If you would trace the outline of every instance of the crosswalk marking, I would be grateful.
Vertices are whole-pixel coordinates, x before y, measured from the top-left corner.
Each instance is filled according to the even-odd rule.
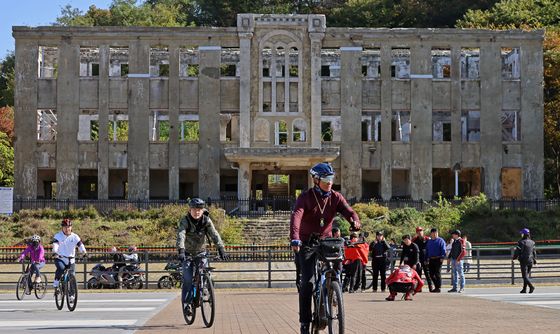
[[[133,299],[113,299],[97,300],[79,299],[78,303],[81,304],[86,303],[84,304],[93,303],[107,303],[111,304],[120,303],[136,303],[140,302],[155,303],[167,302],[169,299],[137,299],[139,300]],[[0,300],[0,304],[19,303],[54,303],[54,299],[32,300],[25,300],[19,301],[15,300]]]
[[[472,297],[486,298],[497,297],[501,298],[502,297],[518,297],[523,296],[525,295],[519,293],[507,294],[470,294],[468,293],[464,295],[466,295]],[[524,296],[530,297],[528,296],[535,297],[542,297],[546,296],[547,297],[560,296],[560,293],[531,293],[533,294],[528,294]]]
[[[157,307],[134,307],[112,308],[90,308],[84,307],[86,308],[76,308],[75,312],[141,312],[154,311]],[[0,308],[0,313],[5,312],[18,312],[29,311],[29,308],[26,309],[24,308],[8,309]]]
[[[66,328],[70,327],[93,328],[105,326],[130,326],[136,323],[137,319],[125,319],[103,320],[96,320],[92,321],[91,319],[77,320],[66,320],[58,319],[56,320],[20,320],[0,321],[0,328],[15,327],[27,327],[31,328],[44,327],[55,327]]]

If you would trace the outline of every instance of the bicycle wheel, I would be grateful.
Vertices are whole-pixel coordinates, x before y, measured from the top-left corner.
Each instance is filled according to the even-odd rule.
[[[48,284],[46,276],[43,274],[41,274],[41,282],[37,283],[38,282],[34,283],[34,293],[37,299],[42,299],[45,295],[47,290],[47,286]]]
[[[212,282],[208,275],[203,275],[202,278],[201,301],[201,309],[202,313],[203,321],[206,327],[210,328],[213,324],[215,316],[215,299],[213,283]]]
[[[366,289],[364,290],[368,290],[372,288],[373,284],[373,273],[372,269],[368,268],[366,268],[366,273],[365,277],[366,279],[366,283],[365,285]]]
[[[54,291],[55,303],[58,310],[60,310],[63,308],[64,304],[65,292],[64,285],[64,281],[60,281],[62,282],[59,282],[59,286],[54,289]]]
[[[186,306],[185,301],[182,301],[182,306],[183,314],[185,321],[187,325],[192,325],[194,322],[196,315],[196,307],[195,307],[193,302],[189,303]],[[192,298],[196,298],[198,297],[194,297]]]
[[[328,296],[325,301],[326,303],[325,307],[327,315],[328,323],[329,334],[340,334],[344,333],[344,307],[340,285],[338,281],[332,281],[330,288],[327,292]]]
[[[76,279],[74,275],[69,273],[68,278],[68,279],[66,283],[66,293],[67,307],[69,311],[74,311],[77,305],[78,297],[78,289]]]
[[[28,277],[28,275],[24,274],[19,277],[16,287],[16,296],[18,300],[22,300],[23,299],[25,295]]]
[[[163,276],[158,280],[158,288],[161,289],[171,289],[174,285],[174,283],[171,277],[167,275]]]

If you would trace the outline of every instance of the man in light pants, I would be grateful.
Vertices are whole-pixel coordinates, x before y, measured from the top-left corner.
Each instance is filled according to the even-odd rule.
[[[465,283],[465,278],[463,270],[463,259],[466,253],[465,241],[460,237],[462,233],[458,230],[452,231],[452,237],[453,241],[449,255],[448,264],[451,263],[452,273],[452,289],[447,292],[456,292],[460,293],[464,291]],[[458,282],[459,284],[459,290],[458,287]]]

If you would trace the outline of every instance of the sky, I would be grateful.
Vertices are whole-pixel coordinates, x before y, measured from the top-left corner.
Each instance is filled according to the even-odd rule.
[[[113,0],[0,0],[0,4],[2,8],[0,11],[0,59],[4,59],[8,52],[15,50],[15,43],[12,34],[12,26],[46,26],[56,22],[56,18],[61,15],[61,9],[68,4],[75,8],[78,8],[84,12],[88,9],[90,5],[94,5],[99,8],[107,8]]]

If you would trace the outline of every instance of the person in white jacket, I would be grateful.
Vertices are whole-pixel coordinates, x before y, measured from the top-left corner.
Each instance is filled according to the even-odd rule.
[[[60,279],[65,269],[69,267],[72,272],[74,272],[75,254],[75,250],[77,246],[81,254],[86,254],[86,249],[79,236],[72,232],[72,221],[67,218],[62,220],[61,225],[62,230],[55,234],[52,243],[52,250],[55,255],[55,264],[56,268],[55,277],[53,283],[53,288],[58,287]]]

